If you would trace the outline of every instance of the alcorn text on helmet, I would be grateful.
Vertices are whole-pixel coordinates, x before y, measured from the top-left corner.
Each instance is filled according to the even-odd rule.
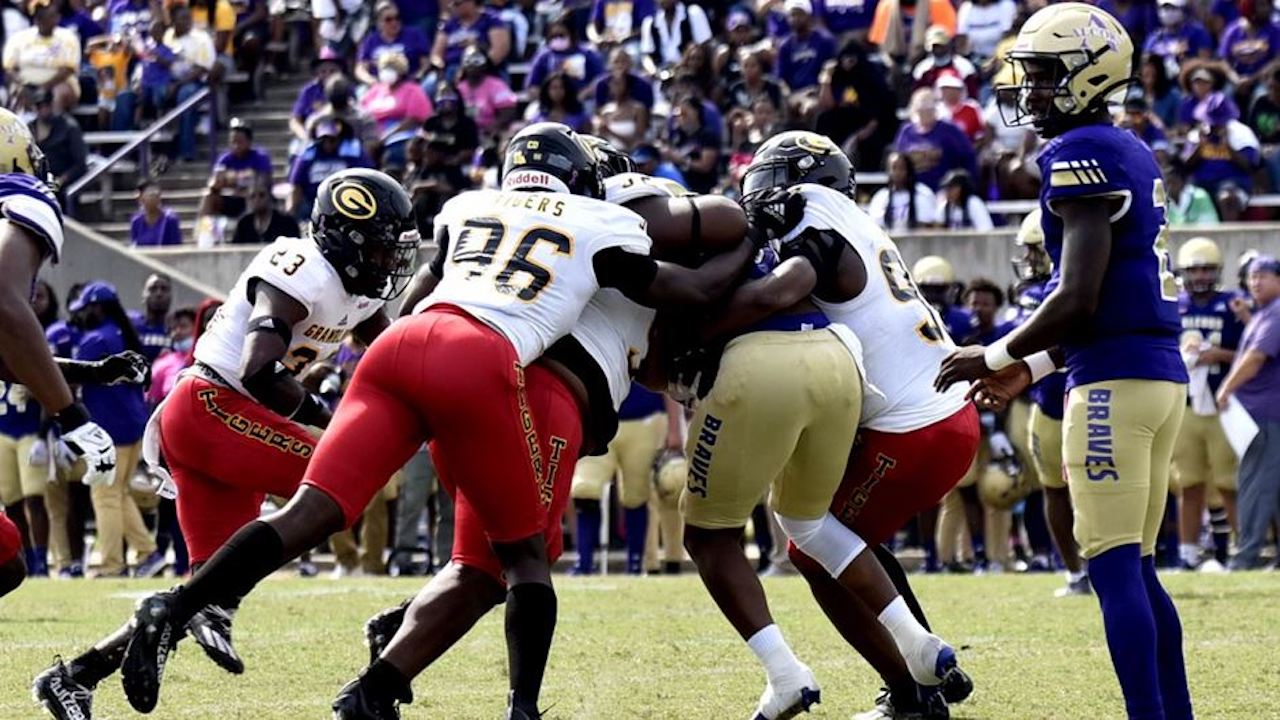
[[[1109,99],[1131,82],[1133,43],[1127,32],[1113,16],[1098,7],[1076,2],[1051,4],[1038,11],[1025,22],[1006,58],[1014,70],[1015,85],[997,87],[997,94],[1013,95],[1012,102],[1004,104],[1012,109],[1013,117],[1003,117],[1007,126],[1034,124],[1042,137],[1053,137],[1083,122],[1105,108]]]

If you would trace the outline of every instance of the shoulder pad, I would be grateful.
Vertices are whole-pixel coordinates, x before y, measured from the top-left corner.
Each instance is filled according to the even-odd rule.
[[[312,241],[294,238],[280,238],[260,251],[245,271],[245,275],[252,280],[264,280],[300,303],[310,312],[319,298],[329,293],[346,293],[336,272],[330,266]],[[252,305],[252,298],[247,299]]]
[[[32,176],[18,173],[0,175],[0,213],[10,221],[32,232],[44,242],[55,264],[61,258],[64,235],[61,209],[53,193],[45,183]]]

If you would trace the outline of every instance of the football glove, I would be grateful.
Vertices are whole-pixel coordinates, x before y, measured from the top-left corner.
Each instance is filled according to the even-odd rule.
[[[142,355],[133,351],[125,351],[107,357],[97,362],[100,382],[105,385],[142,385],[149,384],[151,368],[147,359]]]
[[[699,347],[679,352],[671,358],[668,374],[669,379],[666,394],[674,400],[687,405],[706,396],[713,387],[719,367],[720,353]]]
[[[756,193],[744,201],[744,208],[750,226],[762,230],[774,239],[782,238],[799,224],[804,218],[806,202],[804,195],[797,191],[779,187],[771,190]]]
[[[117,459],[113,441],[103,428],[91,420],[85,407],[77,403],[65,408],[53,418],[53,431],[56,438],[55,452],[60,466],[74,464],[75,460],[84,459],[86,466],[86,471],[82,481],[87,486],[108,485],[114,481]]]

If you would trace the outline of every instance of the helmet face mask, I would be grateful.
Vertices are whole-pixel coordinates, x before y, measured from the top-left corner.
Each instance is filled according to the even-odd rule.
[[[330,176],[320,185],[312,218],[312,236],[326,260],[336,271],[348,293],[386,301],[396,298],[405,288],[414,271],[414,263],[420,238],[414,224],[411,202],[403,188],[389,177],[377,171],[353,168]]]
[[[1016,278],[1022,282],[1034,282],[1048,279],[1052,273],[1051,259],[1042,245],[1020,244],[1021,255],[1015,255],[1011,261]]]

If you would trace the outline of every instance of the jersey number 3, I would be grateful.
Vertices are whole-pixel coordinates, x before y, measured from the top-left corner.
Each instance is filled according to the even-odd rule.
[[[900,303],[916,303],[923,309],[924,318],[915,328],[921,338],[930,343],[941,343],[948,337],[933,306],[924,299],[909,274],[900,256],[896,251],[885,249],[880,251],[878,258],[884,276],[888,284],[891,295]]]
[[[454,245],[451,260],[458,265],[469,264],[473,266],[469,271],[471,278],[490,276],[499,293],[513,295],[525,302],[533,302],[555,277],[551,270],[530,258],[530,254],[541,244],[549,245],[554,254],[567,256],[572,254],[573,241],[568,235],[546,227],[532,227],[517,238],[509,240],[506,226],[498,218],[482,217],[465,221],[461,232]],[[523,284],[517,282],[517,276],[522,276]],[[501,256],[506,262],[495,262]]]

